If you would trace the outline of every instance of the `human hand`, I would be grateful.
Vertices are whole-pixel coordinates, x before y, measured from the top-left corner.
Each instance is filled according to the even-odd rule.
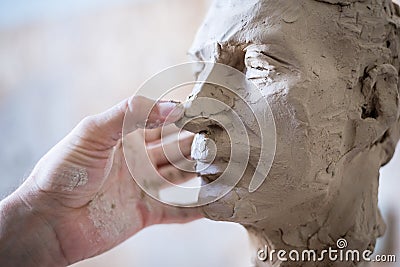
[[[150,125],[156,127],[173,122],[181,118],[183,112],[172,102],[157,103],[152,110],[154,101],[141,97],[135,97],[124,101],[103,113],[84,119],[73,131],[46,154],[38,163],[29,177],[19,189],[2,202],[0,206],[1,215],[0,226],[0,263],[3,262],[5,254],[10,258],[10,253],[24,259],[26,263],[39,263],[39,265],[67,265],[105,252],[149,225],[164,223],[184,223],[201,217],[196,209],[179,208],[166,205],[156,201],[145,194],[137,185],[129,173],[123,153],[121,141],[125,111],[136,121],[130,121],[129,131],[134,131],[142,125]],[[151,145],[148,150],[149,156],[161,175],[168,174],[174,180],[177,176],[185,180],[190,174],[182,172],[170,165],[164,155],[157,134],[147,140]],[[190,153],[191,136],[187,136],[180,140],[170,142],[179,142],[182,153],[186,155]],[[152,109],[147,121],[146,115]],[[136,155],[140,158],[148,155]],[[142,166],[144,171],[149,166]]]

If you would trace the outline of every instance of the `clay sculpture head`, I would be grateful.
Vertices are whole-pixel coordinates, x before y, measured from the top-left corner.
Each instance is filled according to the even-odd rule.
[[[238,222],[243,225],[257,236],[259,244],[265,244],[272,248],[286,249],[297,248],[321,250],[329,246],[334,247],[337,239],[344,238],[348,241],[348,247],[356,249],[372,249],[378,236],[383,235],[384,227],[377,205],[379,169],[391,159],[399,136],[399,93],[400,11],[398,6],[387,0],[229,0],[216,0],[212,6],[190,52],[198,60],[226,64],[243,72],[258,88],[271,107],[276,125],[276,152],[272,167],[266,179],[257,191],[250,193],[248,189],[255,156],[251,156],[247,171],[243,178],[233,190],[220,200],[203,207],[206,217],[215,220]],[[206,132],[207,138],[214,139],[217,147],[227,139],[223,131],[204,120],[196,124],[188,123],[184,129],[198,133],[192,148],[196,153],[196,142],[200,142]],[[229,94],[219,94],[206,86],[196,91],[188,101],[194,103],[198,97],[207,97],[225,102],[229,101]],[[189,119],[196,112],[188,104],[184,121]],[[219,175],[217,171],[202,175],[207,180],[213,180]],[[223,154],[220,150],[215,160],[217,168]],[[202,75],[201,67],[197,75]]]

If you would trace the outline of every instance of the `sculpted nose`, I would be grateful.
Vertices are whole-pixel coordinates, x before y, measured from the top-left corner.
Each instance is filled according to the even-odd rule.
[[[184,105],[185,111],[184,117],[176,123],[178,127],[184,127],[184,129],[195,133],[206,131],[210,125],[216,125],[216,121],[220,120],[224,121],[226,120],[224,112],[231,110],[235,103],[235,95],[229,89],[224,87],[224,75],[221,70],[221,66],[216,65],[209,63],[211,64],[206,64],[203,70],[200,74],[191,94],[188,98]]]
[[[234,94],[222,86],[219,80],[225,76],[214,64],[206,64],[195,85],[192,93],[184,105],[185,109],[184,117],[176,123],[178,127],[196,133],[192,147],[192,158],[197,160],[196,171],[204,175],[217,175],[223,172],[230,157],[230,139],[226,130],[227,126],[230,122],[229,112],[233,107],[235,102],[235,98]],[[211,162],[216,164],[209,165]],[[206,164],[209,167],[205,168]]]
[[[211,175],[220,174],[225,169],[226,163],[245,164],[249,163],[254,168],[258,179],[253,179],[249,190],[253,191],[260,186],[272,162],[275,149],[275,130],[272,113],[266,101],[259,90],[247,80],[245,75],[236,69],[220,64],[205,63],[191,94],[184,105],[185,111],[184,117],[175,124],[179,127],[197,134],[192,145],[192,157],[199,163],[196,167],[197,172],[203,175]],[[198,171],[203,163],[209,166],[202,171]],[[259,163],[261,157],[267,163]],[[212,141],[214,146],[209,146]]]
[[[244,88],[244,84],[243,76],[237,76],[244,68],[244,47],[217,43],[216,44],[207,46],[195,54],[201,54],[200,59],[210,61],[207,63],[205,62],[202,70],[199,74],[191,95],[185,105],[185,117],[178,123],[179,127],[185,124],[184,128],[189,131],[194,132],[206,131],[210,125],[215,125],[215,122],[211,123],[212,119],[219,119],[226,120],[226,111],[233,108],[237,100],[237,96],[234,91],[237,86]]]

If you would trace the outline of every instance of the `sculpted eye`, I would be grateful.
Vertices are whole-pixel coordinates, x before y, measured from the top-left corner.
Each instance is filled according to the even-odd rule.
[[[246,75],[247,75],[249,79],[268,79],[269,76],[275,71],[275,67],[269,63],[268,59],[269,58],[259,51],[251,49],[246,49],[245,61],[246,69],[247,67]]]
[[[251,80],[259,86],[263,86],[267,85],[271,83],[275,80],[283,73],[295,67],[290,63],[279,57],[277,52],[271,46],[267,45],[257,45],[253,44],[246,47],[245,52],[245,57],[246,75],[249,80]]]

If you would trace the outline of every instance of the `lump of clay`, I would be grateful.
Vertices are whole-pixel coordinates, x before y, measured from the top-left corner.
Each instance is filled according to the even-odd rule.
[[[266,246],[271,249],[311,249],[320,251],[329,247],[335,248],[337,239],[346,238],[349,249],[365,250],[374,248],[376,238],[384,233],[384,225],[377,206],[379,168],[390,161],[399,138],[399,90],[400,14],[398,6],[387,0],[344,1],[288,0],[216,0],[199,32],[190,53],[198,60],[226,64],[244,73],[247,79],[255,84],[272,109],[276,126],[276,153],[272,167],[261,187],[251,194],[247,189],[259,155],[256,149],[252,149],[246,173],[235,188],[220,200],[203,207],[205,215],[210,219],[236,222],[243,225],[256,236],[256,246]],[[209,180],[217,179],[230,155],[226,147],[231,145],[224,130],[208,118],[186,123],[185,128],[198,134],[193,145],[193,153],[200,164],[203,157],[198,152],[200,145],[203,152],[209,144],[215,142],[216,156],[212,163],[215,167],[203,176]],[[214,86],[197,86],[190,98],[182,124],[191,118],[204,112],[221,114],[223,121],[223,112],[205,104],[196,104],[200,97],[219,100],[240,114],[257,148],[258,131],[252,131],[252,114],[237,108],[235,97]],[[274,266],[293,266],[293,264],[276,261]],[[326,262],[308,263],[312,266],[335,264]],[[211,75],[203,68],[196,75]]]

